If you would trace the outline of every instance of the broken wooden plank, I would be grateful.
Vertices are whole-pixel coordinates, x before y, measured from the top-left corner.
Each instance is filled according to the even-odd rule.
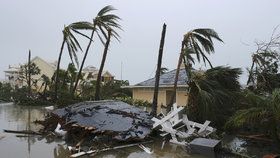
[[[184,107],[180,107],[176,109],[175,110],[175,111],[170,112],[168,115],[161,119],[160,120],[155,118],[155,120],[153,117],[152,121],[156,122],[153,124],[153,129],[157,127],[164,122],[170,119],[176,115],[177,114],[184,109]]]
[[[202,124],[188,120],[186,115],[183,115],[183,122],[187,127],[189,126],[193,126],[192,128],[196,127],[200,129],[204,128],[204,124]],[[208,126],[203,130],[206,131],[210,131],[208,132],[207,132],[206,136],[210,134],[216,130],[212,127]],[[208,123],[207,121],[206,123]]]
[[[199,136],[202,132],[206,131],[206,129],[210,123],[210,121],[206,120],[202,127],[202,129],[201,127],[198,132]]]
[[[144,151],[149,154],[152,154],[154,152],[152,151],[151,150],[151,149],[147,147],[146,147],[142,144],[137,145]]]
[[[42,135],[42,133],[36,132],[37,131],[27,130],[16,131],[14,130],[8,130],[4,129],[4,132],[8,133],[23,134],[39,135]]]

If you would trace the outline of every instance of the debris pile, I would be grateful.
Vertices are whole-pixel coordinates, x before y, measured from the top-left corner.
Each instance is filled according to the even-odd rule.
[[[171,136],[170,143],[174,143],[175,144],[184,146],[191,149],[192,152],[198,152],[202,154],[210,155],[214,155],[215,153],[214,152],[218,145],[219,146],[220,142],[219,140],[209,139],[204,138],[217,130],[209,126],[210,122],[210,121],[206,120],[204,124],[200,124],[200,123],[188,120],[187,115],[183,115],[181,119],[179,113],[185,108],[181,107],[177,107],[177,105],[175,102],[172,109],[167,115],[161,114],[161,118],[157,118],[155,117],[151,119],[155,122],[153,125],[153,129],[157,129],[161,131],[163,133],[159,134],[163,137],[169,135]]]
[[[141,140],[145,139],[151,132],[153,123],[150,115],[146,112],[140,109],[120,101],[107,100],[103,101],[91,101],[83,102],[68,106],[64,108],[53,110],[49,115],[44,121],[36,121],[44,126],[42,131],[47,132],[53,132],[58,133],[57,135],[63,134],[67,131],[66,139],[71,140],[75,142],[80,144],[81,141],[88,140],[100,139],[106,137],[107,141],[114,140],[120,141]]]

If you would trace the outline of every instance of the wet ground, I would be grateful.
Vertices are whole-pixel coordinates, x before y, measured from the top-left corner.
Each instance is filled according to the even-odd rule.
[[[66,147],[65,142],[60,140],[52,141],[47,140],[38,136],[23,137],[19,137],[15,134],[3,133],[3,129],[18,130],[35,130],[41,128],[30,123],[37,119],[42,119],[44,115],[44,110],[40,107],[26,107],[18,106],[10,104],[0,104],[0,158],[62,158],[69,157],[69,152],[64,148]],[[185,157],[196,158],[204,158],[200,155],[192,155],[188,154],[184,148],[170,144],[166,144],[162,149],[162,141],[160,140],[150,144],[144,145],[151,148],[154,152],[152,155],[148,154],[138,147],[132,147],[100,153],[94,156],[100,158],[123,158],[127,157],[132,158],[179,158]],[[279,149],[276,145],[266,144],[250,143],[238,138],[231,136],[226,136],[224,141],[232,148],[236,151],[240,151],[248,155],[256,157],[262,157],[262,155],[270,153],[280,153]]]

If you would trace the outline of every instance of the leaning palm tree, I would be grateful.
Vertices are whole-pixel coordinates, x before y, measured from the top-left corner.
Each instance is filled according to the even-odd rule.
[[[100,10],[97,15],[93,20],[93,24],[92,22],[91,27],[92,32],[90,38],[90,40],[88,44],[82,61],[79,71],[77,75],[76,81],[72,91],[73,95],[74,94],[78,85],[79,81],[81,77],[83,67],[89,51],[89,49],[92,43],[94,34],[96,32],[102,43],[105,44],[103,39],[102,38],[103,35],[107,40],[106,30],[109,28],[111,29],[112,35],[113,36],[117,38],[119,37],[119,36],[114,29],[116,28],[121,29],[121,27],[118,23],[118,21],[121,19],[116,15],[109,13],[115,10],[112,6],[109,5]]]
[[[95,100],[100,100],[100,92],[101,84],[100,86],[101,82],[102,74],[106,59],[107,55],[110,42],[111,38],[111,34],[112,34],[111,30],[108,30],[108,34],[106,43],[104,49],[103,55],[100,67],[98,73],[96,85],[95,94]]]
[[[65,27],[64,28],[62,32],[63,32],[63,39],[58,59],[56,72],[55,83],[55,99],[57,99],[58,86],[59,80],[59,72],[61,59],[65,43],[67,46],[69,55],[73,63],[73,55],[75,60],[75,61],[78,66],[78,60],[76,52],[79,50],[83,50],[82,49],[78,41],[71,31],[73,30],[72,25],[71,23],[70,25],[69,25]]]
[[[199,29],[195,29],[190,31],[186,34],[185,34],[181,44],[181,53],[180,53],[175,76],[173,90],[172,94],[171,99],[167,107],[167,111],[170,111],[173,103],[175,99],[177,86],[178,78],[180,70],[181,63],[184,61],[186,72],[188,76],[188,82],[190,81],[191,77],[191,66],[192,62],[194,65],[194,59],[191,55],[195,55],[198,62],[201,62],[201,58],[205,64],[208,63],[212,69],[213,66],[207,56],[207,54],[208,54],[214,53],[214,44],[212,39],[215,39],[219,41],[223,42],[221,38],[218,35],[213,29],[205,28],[201,28]]]

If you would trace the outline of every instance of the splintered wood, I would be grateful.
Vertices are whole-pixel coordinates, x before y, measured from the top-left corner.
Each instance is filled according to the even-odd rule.
[[[205,137],[214,132],[215,130],[214,128],[209,126],[210,122],[210,121],[206,120],[204,124],[202,124],[188,120],[187,115],[183,115],[183,119],[180,119],[179,114],[184,108],[182,107],[177,107],[177,106],[176,102],[173,106],[172,110],[165,116],[165,115],[160,119],[154,117],[154,118],[151,119],[155,122],[153,125],[153,129],[158,129],[162,132],[161,136],[165,136],[169,134],[170,134],[172,139],[171,138],[170,142],[173,143],[180,145],[188,145],[188,144],[185,140],[190,137],[192,136],[201,137]],[[184,140],[179,141],[178,138],[182,139]],[[183,124],[181,126],[177,126],[181,124]]]

